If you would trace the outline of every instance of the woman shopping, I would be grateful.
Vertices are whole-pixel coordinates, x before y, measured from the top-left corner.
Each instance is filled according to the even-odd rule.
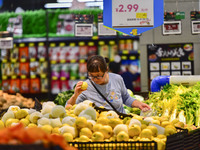
[[[118,112],[125,113],[125,111],[123,107],[123,103],[124,104],[130,107],[135,107],[139,108],[143,111],[147,111],[151,107],[146,104],[135,99],[128,94],[127,89],[125,86],[123,79],[120,75],[114,73],[110,73],[107,64],[106,59],[101,56],[97,55],[90,57],[87,62],[88,79],[86,81],[88,85],[87,89],[82,91],[81,87],[83,83],[83,81],[79,81],[76,85],[73,96],[67,101],[66,107],[70,105],[74,105],[75,103],[79,103],[84,101],[85,100],[89,100],[93,102],[97,107],[102,106],[103,106],[107,109],[111,110],[116,109]]]

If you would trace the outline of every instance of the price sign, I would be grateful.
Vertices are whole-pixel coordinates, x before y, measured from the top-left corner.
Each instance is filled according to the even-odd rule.
[[[104,27],[103,23],[98,23],[98,35],[102,36],[101,35],[103,36],[106,35],[116,35],[117,34],[115,30]]]
[[[75,24],[75,36],[80,36],[81,37],[83,36],[86,37],[84,36],[88,37],[89,35],[89,37],[93,36],[93,24]]]
[[[112,27],[115,28],[137,27],[153,27],[154,25],[154,1],[152,0],[112,0]]]
[[[164,21],[163,28],[163,35],[177,34],[181,34],[181,21]]]
[[[13,38],[12,37],[8,37],[6,38],[0,38],[0,49],[12,49],[13,47]]]
[[[192,34],[199,34],[200,32],[200,21],[192,21]]]

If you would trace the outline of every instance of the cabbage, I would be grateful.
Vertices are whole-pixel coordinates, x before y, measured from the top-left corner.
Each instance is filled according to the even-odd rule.
[[[36,111],[37,112],[32,112],[34,113],[30,114],[29,121],[36,124],[38,119],[39,119],[43,116],[42,115],[40,112]]]
[[[70,124],[68,125],[73,126],[74,122],[75,124],[76,119],[74,117],[68,116],[64,118],[63,117],[62,124]]]
[[[7,111],[3,116],[1,120],[5,123],[3,124],[5,124],[7,120],[11,118],[15,118],[14,112],[12,111]]]
[[[49,119],[44,117],[41,118],[37,120],[37,124],[41,126],[46,125],[50,125],[51,123]]]
[[[75,128],[70,126],[66,126],[68,125],[61,127],[59,130],[61,134],[67,133],[71,133],[73,136],[74,139],[76,135],[76,133]]]
[[[66,115],[66,111],[64,107],[60,105],[56,105],[58,106],[53,107],[51,111],[51,113],[52,117],[56,118],[61,117],[61,118]]]
[[[53,128],[57,127],[61,127],[62,125],[61,120],[60,122],[60,118],[55,118],[57,119],[51,119],[51,125]]]

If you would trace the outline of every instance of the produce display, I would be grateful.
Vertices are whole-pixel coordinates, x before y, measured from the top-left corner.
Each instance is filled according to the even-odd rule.
[[[170,122],[178,117],[180,121],[190,126],[200,126],[200,93],[200,84],[199,82],[195,84],[195,85],[187,87],[182,85],[173,85],[175,84],[165,85],[163,88],[160,92],[156,92],[152,93],[149,94],[149,99],[145,102],[149,104],[153,110],[154,115],[161,116],[165,116],[169,117]]]
[[[22,109],[22,107],[33,108],[34,104],[35,103],[33,99],[29,98],[27,98],[23,97],[20,93],[15,94],[17,95],[13,95],[3,92],[1,89],[0,92],[0,111],[4,109],[10,108],[8,107],[14,105],[21,107]]]
[[[145,117],[137,115],[133,115],[133,117],[125,117],[124,119],[120,119],[117,113],[113,111],[104,111],[99,113],[94,109],[91,101],[85,100],[84,102],[74,105],[65,109],[62,105],[57,105],[53,102],[49,101],[43,103],[41,111],[37,111],[33,109],[21,109],[17,106],[10,106],[8,110],[2,117],[0,123],[1,128],[13,126],[19,123],[21,123],[28,128],[33,127],[38,127],[47,132],[45,133],[62,135],[66,142],[82,142],[119,141],[117,142],[126,141],[156,141],[158,146],[159,150],[165,149],[165,147],[167,136],[177,133],[175,126],[175,124],[179,123],[184,125],[184,123],[176,119],[174,121],[170,122],[168,117],[164,116],[160,117],[156,116],[149,117]]]

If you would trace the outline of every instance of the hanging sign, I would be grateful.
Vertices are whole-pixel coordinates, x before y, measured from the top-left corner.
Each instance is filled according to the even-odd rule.
[[[111,0],[104,0],[103,25],[107,27],[124,33],[129,35],[133,35],[135,36],[144,32],[152,29],[162,25],[164,20],[164,11],[163,0]]]
[[[200,21],[192,21],[192,34],[199,34],[200,32]]]
[[[152,27],[154,24],[154,9],[153,0],[130,0],[113,0],[112,3],[112,26],[113,28],[128,27]]]

